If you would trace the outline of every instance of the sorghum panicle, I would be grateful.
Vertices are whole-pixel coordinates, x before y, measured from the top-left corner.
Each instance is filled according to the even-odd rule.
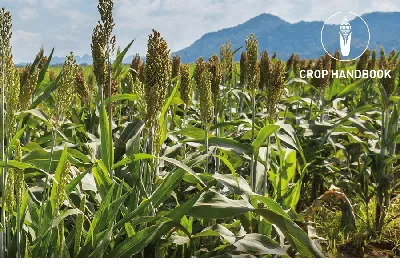
[[[293,60],[293,69],[294,77],[299,77],[300,73],[300,58],[298,54],[295,54]]]
[[[248,65],[247,67],[248,61],[247,52],[243,51],[241,54],[240,61],[240,83],[242,87],[245,87],[247,84],[247,79]]]
[[[391,78],[387,78],[385,77],[381,78],[380,81],[388,97],[390,97],[394,91],[395,87],[395,85],[396,77],[394,73],[397,69],[397,65],[398,65],[396,62],[388,61],[385,54],[383,47],[381,47],[379,66],[379,69],[384,70],[390,70]]]
[[[258,51],[258,41],[255,35],[251,34],[246,40],[247,61],[247,87],[250,92],[251,95],[254,96],[258,88],[259,80],[259,72],[258,74],[259,69],[257,69]]]
[[[171,78],[174,78],[180,75],[180,65],[181,61],[180,56],[176,55],[174,55],[172,59],[172,73]]]
[[[64,63],[61,73],[60,85],[56,93],[56,119],[63,121],[67,117],[69,113],[70,107],[74,98],[75,86],[75,80],[76,72],[78,67],[76,61],[72,52],[67,57]]]
[[[335,59],[331,59],[331,71],[335,71],[339,69],[340,65],[340,58],[341,56],[339,51],[337,50],[334,55]]]
[[[376,65],[376,50],[373,50],[372,52],[372,56],[370,61],[369,59],[368,66],[368,70],[370,71],[375,69]]]
[[[397,51],[393,50],[389,53],[388,60],[391,61],[396,54],[396,52]]]
[[[272,66],[271,77],[269,87],[267,90],[267,111],[269,114],[272,121],[276,118],[276,112],[277,106],[282,97],[282,96],[284,92],[285,74],[285,64],[280,60],[279,60]]]
[[[22,94],[20,97],[20,107],[22,111],[27,110],[28,110],[31,104],[33,92],[35,91],[39,73],[39,70],[37,69],[34,70],[32,74],[31,72],[30,74],[31,66],[29,65],[25,67],[25,69],[21,72],[20,77],[20,85],[23,84],[22,89]],[[24,83],[22,83],[23,79],[24,77],[25,79]]]
[[[0,12],[0,55],[4,57],[5,61],[6,60],[11,57],[11,44],[12,30],[11,32],[12,24],[12,18],[10,12],[6,11],[4,7],[3,7]]]
[[[88,86],[86,82],[84,70],[82,68],[78,68],[78,69],[75,75],[75,89],[78,94],[81,101],[87,101],[89,97],[89,90]]]
[[[5,93],[5,97],[7,108],[5,118],[5,127],[6,137],[10,139],[15,135],[16,129],[16,121],[17,113],[20,109],[19,97],[20,93],[20,80],[19,73],[16,69],[12,67],[10,71],[11,71],[11,75],[8,79],[7,88]]]
[[[370,51],[367,49],[361,56],[357,64],[356,69],[357,70],[366,70],[368,66],[369,57],[370,55]]]
[[[261,90],[265,90],[268,86],[269,82],[269,80],[271,77],[271,71],[272,63],[270,59],[269,58],[268,52],[264,50],[261,54],[260,67],[260,80],[259,87]]]
[[[207,68],[207,63],[205,62],[203,57],[201,57],[196,60],[196,62],[194,76],[195,81],[197,86],[199,86],[200,82],[201,75]]]
[[[226,43],[221,46],[220,50],[221,66],[223,78],[226,81],[230,82],[232,78],[233,58],[232,43],[229,39]]]
[[[49,73],[49,81],[51,82],[55,81],[56,78],[54,70],[50,70]]]
[[[220,86],[222,78],[222,75],[220,61],[217,55],[213,54],[209,59],[208,64],[208,71],[210,72],[211,80],[211,88],[213,99],[214,106],[217,106],[217,103],[219,99],[220,91]]]
[[[167,42],[161,37],[160,33],[153,29],[153,33],[149,36],[148,45],[148,49],[146,57],[146,63],[144,72],[145,74],[145,84],[144,82],[147,108],[147,127],[150,128],[155,124],[164,102],[169,83],[169,79],[171,71],[170,58],[170,51]]]
[[[17,201],[20,202],[24,193],[25,184],[24,181],[24,170],[22,169],[14,168],[15,188]],[[22,152],[21,145],[19,140],[17,140],[16,143],[16,148],[14,154],[14,160],[18,162],[22,162]]]
[[[288,73],[292,68],[293,70],[294,55],[294,54],[293,52],[287,61],[286,64],[286,73]]]
[[[180,69],[181,71],[181,77],[180,90],[181,98],[186,106],[186,108],[189,104],[190,100],[191,86],[190,67],[188,64],[183,64]]]
[[[115,95],[115,94],[119,93],[119,84],[117,79],[111,78],[111,96]],[[108,89],[109,82],[107,79],[104,85],[105,89]],[[104,97],[107,98],[108,98],[109,94],[107,90],[104,94]]]
[[[61,206],[66,198],[65,191],[66,185],[70,182],[71,178],[70,173],[70,169],[71,165],[69,161],[67,161],[64,166],[63,171],[62,169],[61,176],[59,182],[57,186],[57,193],[55,206],[55,210],[58,210]]]
[[[115,36],[111,37],[112,33],[114,25],[115,25],[112,14],[113,8],[114,5],[113,0],[99,0],[98,9],[99,12],[101,16],[101,23],[106,39],[106,43],[108,40],[111,44],[111,51],[114,51],[115,47]]]
[[[93,70],[96,77],[96,80],[99,87],[101,87],[104,85],[106,76],[106,56],[105,51],[106,41],[106,37],[103,32],[102,29],[101,25],[97,25],[94,29],[93,31],[91,48],[92,52],[93,64]]]
[[[136,82],[137,79],[140,78],[140,73],[142,72],[142,68],[143,64],[141,58],[139,54],[136,54],[133,59],[130,66],[131,69],[130,72],[132,76],[133,80],[133,82]]]
[[[123,83],[128,93],[134,94],[133,93],[133,88],[134,82],[133,77],[131,72],[128,72],[125,76],[123,80]]]
[[[9,168],[6,184],[5,194],[6,192],[5,199],[5,204],[8,210],[8,221],[9,225],[11,223],[11,219],[13,215],[13,211],[15,206],[15,196],[14,192],[15,186],[15,181],[14,170]]]
[[[199,83],[198,87],[200,102],[200,107],[201,119],[204,125],[209,125],[209,123],[211,123],[213,116],[213,103],[212,99],[211,80],[211,75],[209,71],[208,70],[204,70],[200,75]]]

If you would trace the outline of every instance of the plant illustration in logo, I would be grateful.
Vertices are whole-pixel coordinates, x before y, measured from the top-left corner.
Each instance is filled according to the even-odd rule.
[[[341,25],[340,26],[340,33],[339,31],[340,37],[340,42],[341,52],[343,56],[349,56],[350,52],[351,36],[352,35],[351,30],[351,26],[347,19],[347,17],[345,17]]]

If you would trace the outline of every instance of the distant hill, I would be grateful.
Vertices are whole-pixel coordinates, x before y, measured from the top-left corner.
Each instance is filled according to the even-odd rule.
[[[268,14],[262,14],[240,25],[215,32],[207,33],[188,47],[173,54],[181,55],[181,61],[187,63],[196,61],[196,59],[202,56],[206,58],[210,57],[214,53],[219,54],[220,46],[230,38],[234,49],[244,46],[245,40],[251,33],[255,34],[258,38],[260,51],[264,49],[271,53],[276,51],[279,58],[286,59],[293,53],[298,53],[301,57],[310,58],[317,58],[325,53],[321,45],[320,36],[321,30],[324,23],[322,21],[308,22],[303,21],[292,24],[285,21],[276,16]],[[393,49],[400,49],[400,35],[397,33],[400,28],[400,12],[373,12],[362,16],[369,26],[371,37],[369,49],[378,49],[382,44],[387,52]],[[351,21],[353,29],[358,29],[361,25]],[[235,56],[235,60],[239,60],[242,49]],[[325,27],[337,27],[332,24]]]

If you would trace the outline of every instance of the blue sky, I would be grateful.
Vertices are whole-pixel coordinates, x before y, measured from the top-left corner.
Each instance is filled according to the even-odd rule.
[[[133,38],[137,38],[129,53],[130,55],[136,53],[145,54],[147,37],[153,27],[161,32],[170,45],[171,51],[176,51],[186,47],[206,33],[224,28],[231,27],[244,22],[262,13],[270,13],[276,15],[289,22],[325,20],[331,15],[339,11],[351,11],[360,15],[375,11],[400,11],[400,0],[360,0],[356,1],[344,0],[323,1],[319,0],[187,0],[115,0],[114,18],[116,23],[114,31],[117,38],[117,44],[123,47]],[[54,47],[56,56],[65,56],[69,51],[74,51],[76,55],[90,54],[90,46],[92,30],[99,19],[97,8],[97,0],[1,0],[0,5],[13,13],[13,37],[12,41],[14,58],[15,62],[31,62],[42,45],[47,53]]]

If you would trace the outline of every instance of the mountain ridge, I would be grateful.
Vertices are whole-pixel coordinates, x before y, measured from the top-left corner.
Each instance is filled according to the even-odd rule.
[[[187,63],[195,62],[196,59],[202,56],[207,59],[214,53],[218,54],[220,46],[229,39],[231,40],[233,49],[241,48],[235,55],[235,61],[239,60],[241,51],[244,51],[245,40],[251,33],[255,34],[259,40],[259,49],[260,51],[265,49],[270,52],[277,52],[278,57],[284,59],[289,58],[292,53],[298,53],[301,57],[310,58],[317,58],[325,53],[320,41],[320,34],[324,21],[318,21],[289,23],[274,15],[263,13],[245,22],[234,27],[227,28],[205,34],[188,47],[173,53],[180,56],[182,62]],[[371,33],[370,49],[378,49],[381,45],[388,51],[395,49],[399,49],[400,38],[395,29],[400,29],[400,12],[371,12],[360,16],[367,22]],[[259,27],[264,23],[269,23],[271,27],[267,28],[264,26]],[[248,25],[254,26],[252,30],[248,29]],[[326,27],[334,27],[337,25],[326,25]]]

